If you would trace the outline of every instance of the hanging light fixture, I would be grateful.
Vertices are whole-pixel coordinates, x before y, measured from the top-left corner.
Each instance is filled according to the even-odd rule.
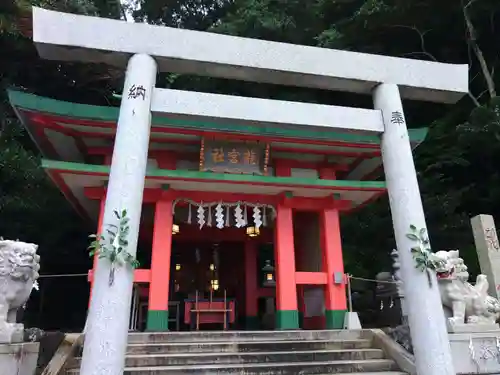
[[[211,279],[211,284],[212,290],[217,291],[219,288],[219,281],[216,279],[212,280]]]
[[[271,261],[266,259],[265,264],[265,265],[262,269],[262,270],[264,274],[263,286],[266,287],[273,287],[276,285],[275,276],[275,268],[271,265]]]
[[[259,228],[254,226],[251,226],[246,228],[246,234],[250,237],[256,237],[260,235],[260,230]]]
[[[175,224],[173,224],[172,227],[172,235],[175,235],[179,233],[180,231],[179,225]]]
[[[182,270],[181,269],[181,264],[176,264],[175,266],[175,270],[178,271]]]

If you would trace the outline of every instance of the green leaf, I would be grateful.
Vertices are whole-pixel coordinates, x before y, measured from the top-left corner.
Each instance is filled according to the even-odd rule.
[[[114,214],[118,220],[121,219],[119,212],[116,210],[113,211]]]
[[[416,231],[417,229],[415,225],[410,225],[410,230],[412,231]]]
[[[418,247],[414,247],[412,248],[411,249],[411,253],[416,254],[421,252],[421,249]]]
[[[92,248],[96,248],[100,247],[100,242],[96,240],[97,241],[93,241],[89,244],[88,249]]]

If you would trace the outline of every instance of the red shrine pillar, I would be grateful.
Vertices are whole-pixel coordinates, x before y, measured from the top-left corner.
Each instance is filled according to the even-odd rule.
[[[276,329],[299,329],[299,320],[295,274],[296,269],[295,264],[294,242],[293,229],[293,212],[291,208],[279,204],[277,208],[277,215],[275,225],[275,245],[276,287]]]
[[[323,253],[323,270],[327,275],[327,282],[325,290],[325,317],[327,329],[339,329],[343,328],[344,322],[344,318],[347,308],[343,262],[340,229],[339,213],[337,209],[326,209],[321,212],[321,221],[320,225],[321,241]]]
[[[258,270],[257,267],[257,249],[256,242],[249,239],[247,239],[244,244],[245,268],[245,310],[246,328],[249,330],[255,330],[259,328],[258,307],[258,293],[257,274]]]
[[[97,233],[98,237],[102,232],[103,220],[104,217],[105,197],[102,197],[100,203],[100,207],[98,220]],[[94,255],[93,259],[92,278],[90,282],[89,302],[88,306],[90,307],[90,302],[91,302],[94,279],[96,269],[98,261],[98,256]]]
[[[162,199],[156,203],[154,222],[153,240],[152,247],[151,272],[149,288],[149,302],[147,320],[147,330],[152,331],[168,331],[168,319],[169,315],[168,308],[169,294],[172,235],[173,216],[172,203],[170,199]]]

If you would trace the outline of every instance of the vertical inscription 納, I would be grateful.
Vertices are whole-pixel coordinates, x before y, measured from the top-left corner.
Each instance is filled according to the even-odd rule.
[[[145,100],[146,90],[144,87],[145,86],[140,85],[136,86],[135,84],[131,86],[128,93],[128,97],[129,99],[133,99],[142,98],[142,100]]]

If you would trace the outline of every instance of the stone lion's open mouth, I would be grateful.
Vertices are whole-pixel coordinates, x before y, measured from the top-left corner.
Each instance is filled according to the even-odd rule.
[[[438,279],[443,279],[450,278],[454,272],[454,268],[453,268],[448,271],[440,272],[439,271],[437,272],[436,273]]]

